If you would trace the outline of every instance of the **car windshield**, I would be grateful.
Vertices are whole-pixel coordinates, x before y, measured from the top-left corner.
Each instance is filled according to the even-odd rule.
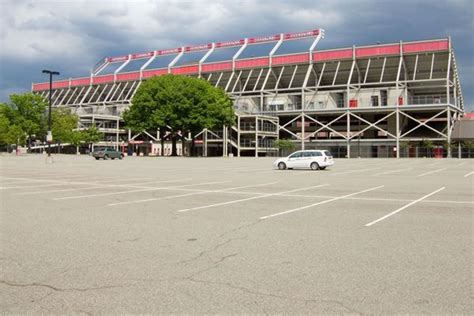
[[[301,157],[302,153],[300,152],[296,152],[298,153],[295,153],[289,156],[288,158],[297,158]]]

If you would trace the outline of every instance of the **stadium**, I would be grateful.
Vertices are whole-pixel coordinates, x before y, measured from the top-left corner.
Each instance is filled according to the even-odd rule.
[[[273,142],[278,139],[288,139],[295,143],[297,149],[329,149],[335,157],[421,157],[426,156],[451,157],[452,134],[456,123],[464,114],[463,98],[454,51],[450,38],[423,40],[319,50],[318,45],[324,38],[324,29],[315,29],[310,31],[255,37],[104,58],[93,67],[89,77],[60,80],[52,83],[52,106],[70,108],[80,116],[80,129],[96,126],[105,135],[100,145],[107,145],[140,155],[170,155],[169,143],[162,151],[159,143],[167,137],[156,131],[143,131],[135,135],[126,129],[120,115],[131,103],[132,98],[143,81],[153,76],[168,74],[193,76],[203,78],[226,91],[233,100],[237,116],[236,125],[216,130],[204,130],[194,139],[202,156],[272,156],[278,154]],[[50,82],[32,83],[32,91],[49,98]],[[421,148],[428,141],[437,146],[431,149]],[[177,153],[185,156],[187,148],[180,148]]]

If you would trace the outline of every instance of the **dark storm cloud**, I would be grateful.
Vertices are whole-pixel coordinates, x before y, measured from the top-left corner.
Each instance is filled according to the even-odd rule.
[[[473,44],[471,32],[474,27],[473,4],[469,1],[456,0],[438,1],[322,1],[306,0],[286,1],[280,0],[268,2],[258,1],[100,1],[45,1],[41,3],[26,1],[9,1],[2,5],[3,12],[13,12],[3,17],[0,25],[1,47],[15,47],[27,51],[28,55],[1,51],[1,70],[0,100],[6,100],[10,92],[29,90],[32,82],[43,81],[41,69],[47,66],[61,71],[64,77],[76,77],[86,75],[91,67],[104,56],[112,56],[216,41],[238,39],[248,36],[265,35],[304,30],[321,27],[326,29],[326,37],[319,45],[320,49],[393,42],[446,37],[451,35],[463,87],[465,103],[472,110],[474,105]],[[48,42],[49,37],[57,35],[57,48]],[[10,43],[17,38],[19,43]]]

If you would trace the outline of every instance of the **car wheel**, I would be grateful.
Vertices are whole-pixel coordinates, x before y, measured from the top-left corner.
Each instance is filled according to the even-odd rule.
[[[312,164],[311,162],[310,168],[313,170],[318,170],[320,168],[318,163],[314,162]]]
[[[321,170],[325,170],[327,168],[325,167],[320,167]]]
[[[104,157],[104,160],[108,160],[109,158],[108,154],[107,156],[106,154]]]
[[[115,160],[115,157],[110,158],[113,160]]]
[[[281,161],[278,165],[278,169],[281,170],[285,170],[286,168],[286,164],[282,162]]]
[[[119,157],[120,161],[121,159],[122,161],[123,155],[122,153]]]
[[[95,157],[96,161],[97,160],[101,159],[99,157]]]

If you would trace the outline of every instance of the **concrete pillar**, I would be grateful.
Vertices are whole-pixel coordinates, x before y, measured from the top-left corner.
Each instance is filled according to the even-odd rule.
[[[452,154],[451,153],[451,110],[449,105],[448,104],[447,113],[447,157],[450,158],[451,158]]]
[[[237,134],[237,157],[240,157],[240,135],[241,131],[240,122],[240,116],[237,116],[237,131],[238,129]]]
[[[396,157],[397,159],[400,158],[400,121],[398,105],[397,104],[396,115]]]
[[[259,149],[258,140],[258,118],[256,115],[255,120],[255,157],[258,157],[258,147]]]
[[[304,150],[305,148],[305,116],[304,111],[301,115],[301,146],[301,150]]]
[[[348,109],[347,111],[347,127],[346,131],[347,143],[347,158],[350,158],[350,113]]]

